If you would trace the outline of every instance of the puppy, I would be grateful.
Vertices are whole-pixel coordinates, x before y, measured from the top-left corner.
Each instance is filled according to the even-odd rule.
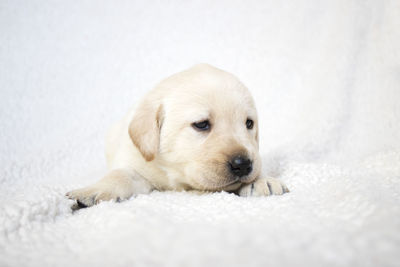
[[[154,190],[195,190],[201,192],[223,191],[234,192],[241,196],[267,196],[273,194],[279,195],[289,191],[287,187],[278,179],[261,176],[261,161],[259,153],[258,131],[258,119],[254,102],[247,88],[233,75],[206,64],[200,64],[164,80],[148,93],[135,109],[131,110],[123,119],[111,127],[106,139],[106,155],[109,172],[105,177],[93,185],[67,193],[68,197],[75,200],[82,207],[92,206],[102,201],[114,200],[119,201],[138,194],[146,194]]]

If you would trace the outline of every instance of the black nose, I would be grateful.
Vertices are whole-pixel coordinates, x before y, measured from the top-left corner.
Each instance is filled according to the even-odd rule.
[[[252,170],[252,162],[247,157],[243,156],[234,156],[229,163],[231,173],[235,175],[236,176],[240,177],[248,175]]]

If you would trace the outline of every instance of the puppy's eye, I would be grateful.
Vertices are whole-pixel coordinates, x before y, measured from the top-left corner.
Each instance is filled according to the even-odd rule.
[[[197,130],[200,131],[205,131],[209,130],[211,126],[209,121],[207,120],[204,121],[192,123],[192,127]]]
[[[247,129],[252,129],[254,125],[254,124],[253,120],[249,119],[247,119],[246,124]]]

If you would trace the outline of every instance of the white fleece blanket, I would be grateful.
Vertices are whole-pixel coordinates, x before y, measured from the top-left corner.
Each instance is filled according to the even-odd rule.
[[[0,266],[327,266],[399,266],[400,256],[400,7],[399,1],[261,1],[197,1],[0,1],[0,14]],[[66,191],[97,181],[106,172],[103,151],[103,137],[109,125],[124,114],[140,97],[162,78],[200,62],[206,62],[236,74],[250,89],[256,100],[261,124],[261,147],[264,174],[282,178],[291,190],[289,194],[264,198],[242,198],[225,192],[198,196],[183,192],[154,192],[149,195],[140,195],[122,203],[108,202],[72,213],[70,209],[72,202],[64,197]]]

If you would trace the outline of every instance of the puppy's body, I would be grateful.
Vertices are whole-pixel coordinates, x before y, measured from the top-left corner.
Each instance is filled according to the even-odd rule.
[[[90,206],[102,200],[125,199],[133,195],[149,192],[154,189],[160,190],[236,191],[241,195],[260,195],[281,194],[289,190],[275,178],[260,178],[261,161],[258,151],[258,133],[257,114],[253,100],[247,89],[237,78],[230,74],[206,64],[201,64],[165,79],[146,95],[137,107],[133,109],[120,121],[111,127],[106,139],[106,156],[110,173],[97,183],[91,186],[70,192],[66,195],[86,206]]]

